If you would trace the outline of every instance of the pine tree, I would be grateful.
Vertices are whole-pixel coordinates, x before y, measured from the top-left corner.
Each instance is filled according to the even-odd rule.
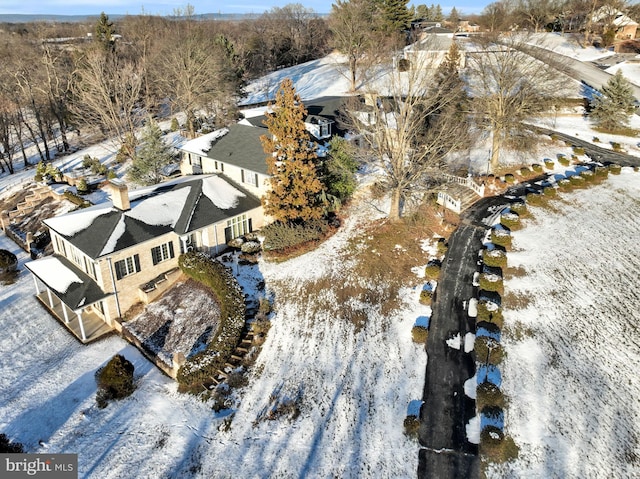
[[[459,21],[460,20],[460,16],[455,6],[451,9],[448,19],[448,21],[449,21],[456,25]]]
[[[407,6],[409,0],[378,0],[379,8],[382,15],[382,30],[386,33],[400,33],[406,30],[410,26],[412,15]]]
[[[594,121],[598,127],[604,130],[613,131],[627,128],[631,116],[635,111],[635,100],[631,86],[629,82],[622,74],[619,69],[614,76],[599,90],[600,94],[595,96],[591,103],[592,110],[590,116]]]
[[[128,178],[132,181],[141,185],[150,185],[159,183],[163,178],[161,174],[162,168],[174,161],[174,155],[170,147],[162,140],[162,132],[155,121],[150,120],[143,133],[141,140],[142,144],[137,153],[127,173]]]
[[[433,16],[433,21],[440,22],[444,21],[444,16],[440,4],[437,4],[434,11]]]
[[[297,93],[291,80],[287,78],[281,84],[276,94],[275,102],[270,105],[272,112],[265,121],[270,134],[261,137],[263,148],[268,155],[266,160],[270,177],[270,188],[263,200],[265,214],[285,223],[297,223],[320,218],[324,215],[324,207],[320,198],[322,184],[318,176],[316,145],[310,141],[309,135],[305,128],[304,121],[307,112]]]
[[[114,24],[110,21],[108,16],[102,11],[95,27],[94,41],[99,43],[106,51],[113,51],[115,44],[113,36],[116,32]]]

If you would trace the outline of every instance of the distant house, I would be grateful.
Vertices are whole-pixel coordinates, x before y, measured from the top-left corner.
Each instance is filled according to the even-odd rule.
[[[250,192],[221,175],[215,174],[180,178],[169,183],[129,193],[124,183],[112,181],[112,201],[45,220],[54,248],[54,255],[30,262],[25,265],[34,275],[38,299],[81,340],[87,342],[120,327],[117,321],[136,302],[149,303],[178,277],[178,256],[182,253],[194,249],[215,254],[225,249],[227,241],[262,227],[263,216],[260,200]]]
[[[425,35],[418,41],[405,47],[403,51],[403,56],[405,60],[409,61],[410,65],[414,67],[423,68],[427,67],[433,69],[437,68],[444,59],[454,41],[454,35],[451,33],[437,34],[434,33]],[[460,50],[460,68],[465,67],[466,58],[464,50]]]
[[[610,6],[603,6],[594,13],[592,17],[592,22],[594,25],[598,25],[603,32],[609,28],[613,28],[615,32],[615,40],[623,40],[634,39],[637,33],[638,23],[620,11]]]

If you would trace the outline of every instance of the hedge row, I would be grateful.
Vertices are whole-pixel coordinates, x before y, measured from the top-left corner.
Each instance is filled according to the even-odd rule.
[[[72,192],[73,191],[66,190],[63,195],[65,199],[80,207],[80,208],[84,208],[88,207],[92,204],[91,203],[78,195]]]
[[[265,251],[282,251],[302,244],[308,242],[322,239],[329,231],[330,225],[325,219],[320,219],[306,222],[302,224],[275,222],[266,226],[261,230],[264,237],[263,247]]]
[[[197,252],[190,252],[180,256],[179,261],[180,268],[186,275],[211,288],[218,300],[221,311],[219,327],[205,350],[187,359],[186,363],[180,368],[177,377],[180,389],[196,393],[202,391],[202,387],[215,375],[218,369],[222,369],[235,349],[240,339],[245,320],[245,304],[243,291],[232,273],[231,269],[216,261],[207,255]]]

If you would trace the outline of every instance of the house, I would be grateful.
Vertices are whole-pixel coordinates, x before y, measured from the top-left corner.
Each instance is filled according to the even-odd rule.
[[[27,263],[26,267],[33,273],[37,296],[44,306],[83,342],[89,342],[113,330],[121,331],[119,320],[130,307],[139,302],[149,303],[179,277],[178,255],[193,249],[215,254],[225,249],[227,241],[262,227],[263,216],[260,199],[221,174],[180,177],[167,183],[129,193],[126,185],[116,180],[111,181],[112,201],[45,220],[50,232],[54,255]]]
[[[623,40],[634,39],[637,33],[638,23],[620,11],[611,6],[603,6],[594,13],[591,18],[593,24],[598,25],[603,32],[611,28],[615,31],[615,40]]]
[[[404,59],[408,61],[413,68],[423,68],[436,69],[442,62],[445,58],[454,40],[453,33],[438,34],[432,33],[425,35],[418,41],[405,47],[402,53]],[[465,51],[460,49],[460,68],[464,68],[466,63],[466,58]]]

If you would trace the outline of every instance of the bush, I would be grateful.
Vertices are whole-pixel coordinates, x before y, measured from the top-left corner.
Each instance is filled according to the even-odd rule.
[[[481,441],[483,445],[488,445],[490,446],[500,444],[504,438],[504,434],[502,430],[496,426],[490,425],[486,425],[481,432]]]
[[[570,161],[566,156],[562,155],[558,155],[558,161],[562,166],[567,167],[570,165]]]
[[[600,178],[604,178],[608,177],[609,169],[603,166],[596,166],[595,169],[595,175]]]
[[[511,211],[519,215],[519,216],[523,216],[527,211],[527,207],[525,202],[523,201],[518,201],[513,203],[509,205],[509,207]]]
[[[329,231],[331,225],[325,220],[322,219],[318,220],[314,220],[299,224],[276,222],[270,224],[263,228],[264,242],[263,246],[266,251],[285,251],[308,242],[317,241],[325,237]]]
[[[508,173],[506,174],[505,175],[505,182],[510,184],[515,182],[514,174]]]
[[[479,301],[477,307],[477,317],[476,319],[477,323],[484,322],[488,322],[493,324],[500,329],[502,329],[504,320],[502,310],[499,306],[497,309],[493,303],[490,304],[485,301]]]
[[[479,287],[481,290],[495,292],[502,294],[503,292],[503,281],[501,277],[495,274],[491,274],[481,273],[479,280]]]
[[[557,196],[557,193],[555,187],[551,186],[548,186],[544,188],[543,193],[544,195],[549,197],[553,197]]]
[[[555,134],[557,133],[553,133],[550,135],[550,139],[555,142],[555,141],[559,141],[559,135]]]
[[[0,274],[12,273],[17,271],[18,264],[18,260],[15,254],[7,250],[0,249]]]
[[[493,244],[507,248],[511,246],[511,236],[508,230],[502,229],[493,228],[491,232],[491,241]]]
[[[413,342],[420,344],[426,344],[428,337],[428,329],[422,326],[415,325],[412,329],[412,338]]]
[[[255,241],[247,241],[242,244],[241,243],[240,250],[244,253],[249,254],[253,254],[258,253],[261,249],[261,245],[259,242]]]
[[[422,304],[427,305],[431,304],[433,293],[434,292],[430,289],[424,289],[420,292],[420,296],[419,301]]]
[[[398,62],[398,70],[401,72],[405,72],[409,70],[410,68],[410,61],[404,58],[401,58]]]
[[[531,170],[531,169],[525,166],[520,168],[519,173],[521,176],[525,177],[530,175],[532,171]]]
[[[171,131],[174,132],[178,131],[180,126],[178,121],[176,117],[172,118],[170,128]]]
[[[573,175],[569,177],[570,184],[574,187],[581,187],[585,186],[585,180],[579,175]]]
[[[448,250],[448,242],[443,238],[439,238],[437,244],[437,250],[439,254],[444,255]]]
[[[510,230],[514,230],[519,228],[521,224],[519,215],[512,211],[508,211],[510,212],[503,213],[500,218],[500,224],[501,224]]]
[[[133,364],[121,355],[117,354],[103,367],[97,370],[95,376],[98,389],[96,396],[97,404],[99,408],[107,407],[108,401],[120,399],[127,397],[135,390],[135,387],[133,378],[134,368]]]
[[[621,172],[621,167],[619,164],[615,164],[613,163],[609,165],[609,172],[614,175],[619,175]]]
[[[68,190],[64,192],[63,197],[71,202],[81,208],[85,208],[91,205],[91,203],[83,198],[76,194],[71,191]]]
[[[599,143],[600,141],[601,140],[597,137],[593,137],[592,140],[595,143]]]
[[[543,169],[542,165],[538,164],[532,164],[532,170],[537,173],[541,173],[543,170]]]
[[[544,164],[545,168],[551,170],[555,168],[555,164],[552,160],[548,159],[545,159]]]
[[[562,178],[557,182],[558,186],[561,191],[567,191],[571,189],[572,185],[568,178]]]
[[[76,184],[76,188],[78,192],[79,193],[87,193],[89,190],[86,180],[82,177]]]
[[[505,403],[503,395],[499,387],[490,382],[486,381],[477,386],[476,393],[476,404],[477,410],[481,411],[485,406],[495,406],[503,408]]]
[[[533,205],[541,205],[543,202],[543,197],[541,194],[537,193],[536,193],[531,192],[527,193],[525,198],[527,203]]]
[[[580,172],[580,176],[582,177],[585,182],[591,183],[595,181],[595,176],[594,172],[588,169]]]
[[[491,338],[485,336],[481,336],[475,338],[474,348],[476,356],[476,361],[493,365],[497,365],[502,361],[504,354],[503,348],[499,342]]]
[[[420,424],[419,418],[413,416],[407,416],[404,420],[403,427],[404,425],[404,433],[409,437],[413,438],[417,438],[418,436]]]
[[[611,142],[611,144],[613,151],[620,152],[622,151],[622,147],[620,143],[616,142]]]
[[[585,153],[585,151],[583,147],[575,146],[573,146],[573,153],[576,155],[584,155]]]
[[[441,262],[438,260],[430,260],[425,268],[425,277],[431,280],[437,280],[439,276],[441,268]]]
[[[4,453],[17,454],[24,453],[24,448],[21,443],[13,442],[3,433],[0,433],[0,453],[6,454]]]
[[[221,320],[217,330],[211,339],[205,350],[187,359],[186,363],[180,368],[177,377],[181,391],[201,392],[202,388],[228,360],[238,344],[244,325],[246,308],[242,289],[229,268],[202,253],[196,252],[189,252],[179,257],[179,265],[183,273],[210,288],[217,298],[221,312],[220,316]]]
[[[108,180],[115,179],[117,176],[116,172],[114,170],[110,169],[108,169],[106,173],[106,177]]]
[[[499,249],[494,249],[490,250],[483,250],[483,261],[486,266],[493,267],[505,268],[507,265],[507,256],[505,252]]]

